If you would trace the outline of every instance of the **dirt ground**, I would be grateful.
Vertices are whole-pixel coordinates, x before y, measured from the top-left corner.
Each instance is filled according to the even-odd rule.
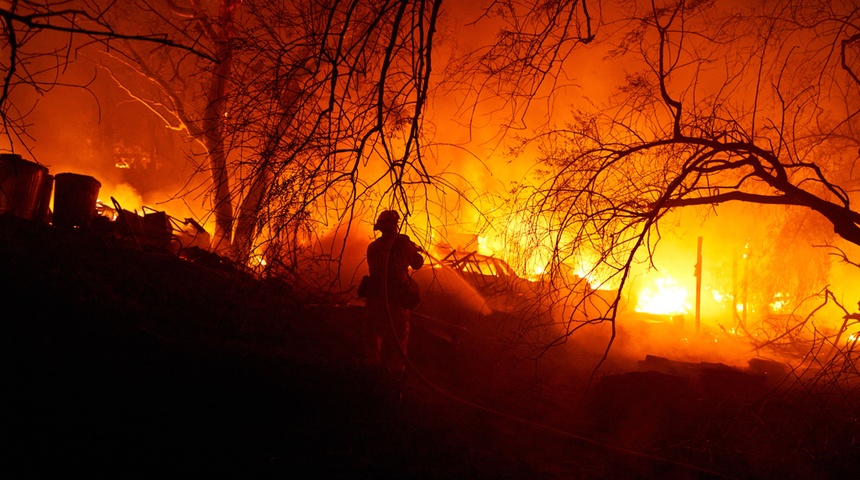
[[[5,342],[3,368],[4,478],[85,475],[92,477],[217,476],[251,478],[509,478],[514,479],[669,478],[853,478],[860,464],[857,398],[838,392],[783,391],[769,378],[718,365],[686,365],[683,371],[651,358],[657,369],[611,369],[588,382],[590,370],[577,367],[570,352],[549,354],[537,362],[493,340],[477,327],[454,343],[432,332],[416,319],[409,351],[414,370],[401,399],[388,375],[362,363],[361,306],[313,305],[298,301],[288,285],[273,281],[260,282],[213,260],[190,262],[167,254],[141,252],[129,245],[79,230],[63,231],[5,216],[0,221],[0,293]]]

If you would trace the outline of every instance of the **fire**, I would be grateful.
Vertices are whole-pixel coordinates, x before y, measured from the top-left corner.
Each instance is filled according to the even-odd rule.
[[[534,281],[546,273],[552,247],[543,245],[533,235],[531,226],[521,218],[512,215],[498,221],[498,225],[504,225],[503,228],[494,227],[487,229],[484,235],[477,235],[477,251],[481,254],[500,258],[510,265],[521,277]]]
[[[733,298],[731,294],[726,294],[721,292],[717,290],[712,290],[712,296],[714,300],[717,304],[723,304],[723,302],[729,301]]]
[[[635,311],[643,313],[649,313],[663,315],[675,315],[688,313],[691,308],[687,301],[688,293],[686,288],[678,284],[670,277],[664,276],[657,279],[652,283],[644,287],[640,293],[638,302]]]
[[[791,303],[789,293],[779,293],[775,294],[772,302],[768,305],[771,312],[775,313],[779,313],[783,312],[787,310]]]
[[[522,277],[536,282],[548,273],[553,257],[553,251],[557,246],[553,237],[539,237],[535,232],[541,229],[535,225],[541,223],[541,219],[532,218],[527,220],[517,215],[508,215],[499,218],[493,222],[493,226],[477,236],[477,251],[482,254],[500,258],[506,262]],[[612,269],[604,266],[600,260],[600,256],[588,249],[579,249],[565,261],[569,272],[587,281],[592,290],[611,290],[617,288],[617,282],[614,278]]]
[[[261,269],[267,267],[267,262],[263,254],[258,252],[254,252],[249,259],[249,264],[251,268],[257,269]]]
[[[139,192],[130,185],[123,183],[124,184],[112,185],[104,184],[100,192],[100,197],[97,202],[101,206],[103,210],[109,214],[112,212],[115,220],[116,212],[116,206],[114,200],[118,203],[120,208],[131,211],[138,211],[142,209],[144,205],[144,201]]]
[[[612,274],[612,269],[603,264],[599,259],[598,255],[592,251],[585,249],[578,252],[576,263],[574,271],[577,276],[586,280],[592,290],[613,290],[618,288],[617,280]]]

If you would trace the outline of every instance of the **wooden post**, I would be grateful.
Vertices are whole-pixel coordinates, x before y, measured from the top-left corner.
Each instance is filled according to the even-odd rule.
[[[748,244],[745,248],[743,270],[743,280],[742,287],[743,291],[742,295],[743,299],[743,303],[741,324],[742,328],[746,328],[748,305],[748,289],[749,287],[748,282],[749,262],[750,254]]]
[[[738,259],[738,251],[735,249],[733,257],[732,272],[732,307],[731,312],[732,326],[734,330],[733,333],[737,332],[738,325],[738,315],[737,311],[738,295],[737,281]]]
[[[695,312],[696,330],[698,332],[700,328],[701,312],[701,297],[702,275],[702,249],[703,237],[699,236],[697,240],[697,261],[695,266],[696,288]]]

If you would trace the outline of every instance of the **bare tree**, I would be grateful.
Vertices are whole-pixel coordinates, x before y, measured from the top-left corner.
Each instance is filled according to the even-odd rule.
[[[359,1],[291,2],[224,1],[214,2],[168,2],[167,6],[139,2],[135,7],[150,8],[153,23],[172,26],[178,36],[204,48],[215,61],[184,58],[162,48],[143,51],[131,47],[108,51],[110,62],[121,62],[132,73],[117,79],[135,99],[145,103],[171,127],[185,132],[199,144],[210,179],[217,235],[232,244],[235,258],[245,260],[262,241],[275,245],[287,231],[294,233],[312,219],[327,221],[319,212],[328,209],[348,215],[355,203],[371,186],[382,185],[383,201],[409,207],[408,184],[429,180],[421,155],[421,124],[427,96],[436,24],[442,1],[391,1],[379,3]],[[149,84],[133,83],[135,75]],[[359,174],[366,170],[374,172],[368,177]]]
[[[713,2],[670,1],[649,3],[623,2],[618,18],[617,47],[605,61],[624,61],[625,79],[610,99],[589,109],[580,104],[563,127],[553,126],[530,140],[541,145],[546,174],[544,183],[524,193],[525,208],[549,226],[544,233],[555,247],[554,266],[572,263],[585,250],[593,254],[602,278],[622,291],[640,251],[650,252],[660,237],[660,219],[668,212],[679,207],[715,205],[733,201],[803,207],[827,220],[838,238],[860,246],[860,215],[852,203],[857,186],[858,116],[860,105],[860,84],[856,73],[860,65],[860,17],[851,2],[766,2],[746,7],[732,7]],[[608,321],[615,325],[621,293],[597,317],[567,317],[562,339],[586,323]]]
[[[103,63],[116,81],[132,98],[145,105],[166,124],[167,128],[186,133],[200,145],[205,156],[202,166],[210,175],[211,209],[215,218],[217,238],[229,241],[233,220],[233,206],[231,201],[226,167],[229,147],[223,118],[228,115],[228,91],[231,81],[237,29],[234,19],[236,10],[241,2],[236,0],[226,0],[218,2],[192,1],[182,4],[173,1],[161,2],[129,2],[109,11],[112,21],[124,25],[134,25],[145,30],[164,29],[172,36],[187,40],[207,52],[207,58],[197,58],[157,47],[145,48],[130,42],[101,50],[107,58]]]

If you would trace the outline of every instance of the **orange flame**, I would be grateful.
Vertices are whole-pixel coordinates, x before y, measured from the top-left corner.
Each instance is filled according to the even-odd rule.
[[[640,293],[635,311],[643,313],[649,313],[661,315],[675,315],[688,313],[691,308],[687,301],[688,293],[686,288],[680,285],[670,277],[664,276],[657,279],[652,283],[644,287]]]

